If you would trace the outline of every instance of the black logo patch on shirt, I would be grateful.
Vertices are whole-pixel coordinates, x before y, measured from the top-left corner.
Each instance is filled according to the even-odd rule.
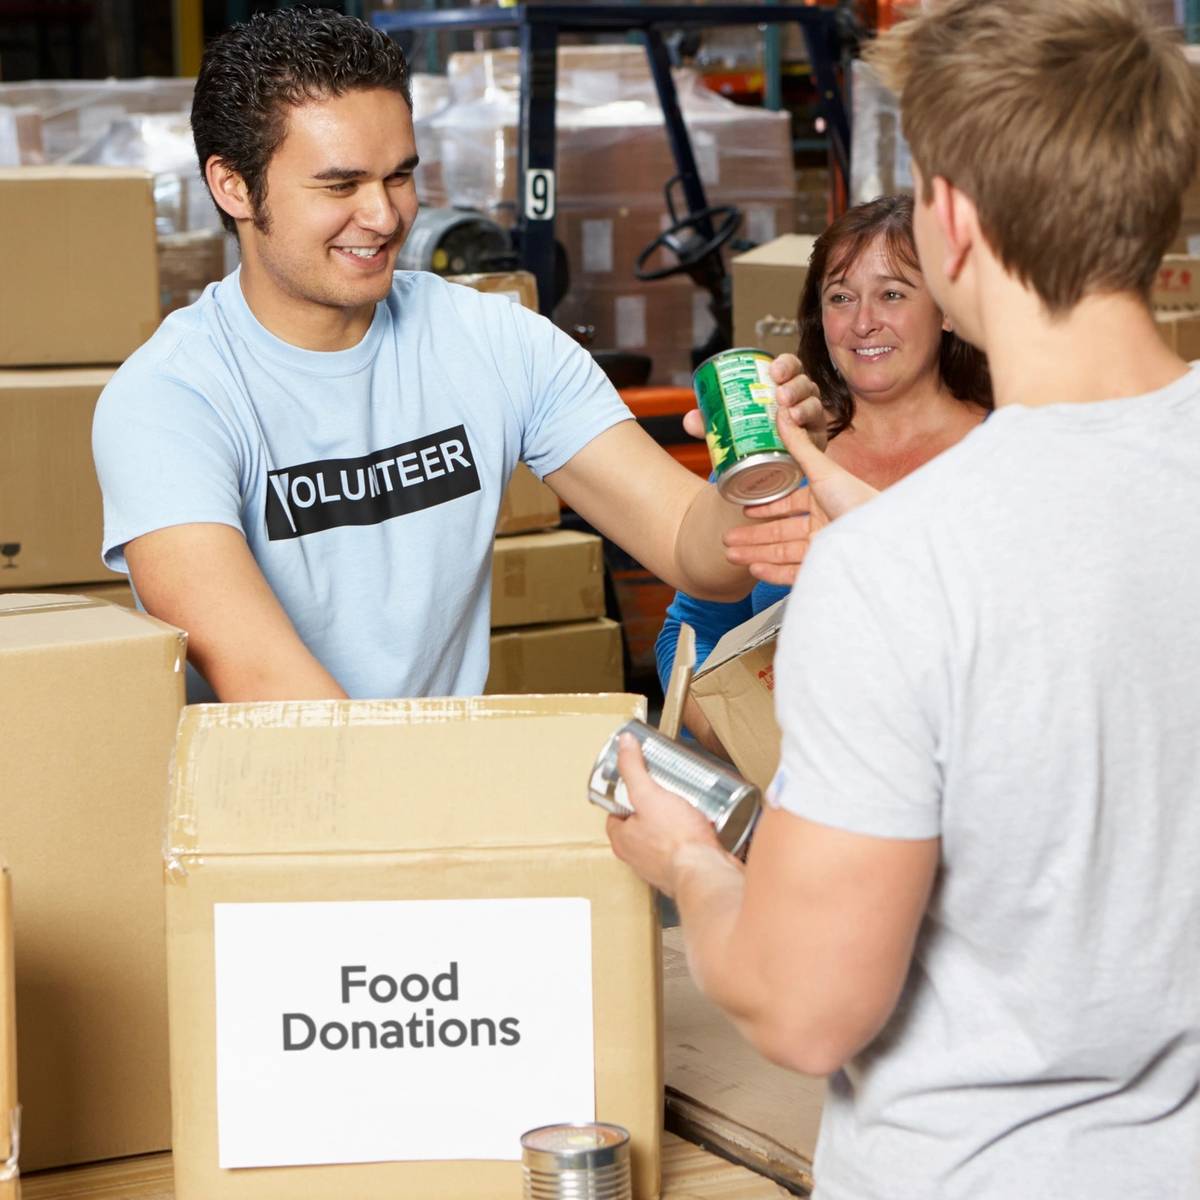
[[[270,471],[266,493],[266,520],[269,540],[285,540],[342,526],[378,524],[388,519],[429,508],[481,490],[479,477],[463,424],[356,458],[323,460]]]

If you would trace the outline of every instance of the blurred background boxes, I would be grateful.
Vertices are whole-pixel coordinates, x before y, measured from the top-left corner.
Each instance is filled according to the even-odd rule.
[[[25,1171],[167,1149],[170,1135],[161,849],[164,802],[176,724],[183,699],[185,640],[181,632],[141,614],[88,598],[0,595],[0,727],[13,751],[5,760],[2,850],[19,882],[14,907],[18,1047],[22,1100],[22,1165]]]
[[[516,626],[588,620],[603,616],[605,612],[601,539],[594,535],[565,530],[544,533],[517,535],[496,539],[493,558],[491,624],[493,629]]]
[[[816,239],[809,235],[787,234],[734,258],[731,265],[733,293],[734,345],[760,348],[772,354],[797,353],[799,336],[798,319],[799,300],[807,277],[809,261]]]
[[[619,624],[605,617],[596,620],[493,631],[490,643],[490,670],[484,690],[485,694],[603,693],[622,691],[624,686],[621,629]]]

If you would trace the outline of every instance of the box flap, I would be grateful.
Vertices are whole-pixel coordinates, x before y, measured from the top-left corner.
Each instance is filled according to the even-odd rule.
[[[728,661],[776,637],[783,620],[787,598],[781,600],[725,634],[716,644],[694,677],[698,678],[716,669]]]
[[[629,694],[487,697],[377,701],[322,701],[196,706],[186,708],[180,722],[167,832],[168,867],[185,856],[414,851],[606,843],[603,812],[587,802],[587,783],[594,761],[609,736],[629,717],[645,717],[645,699]]]
[[[688,624],[681,623],[676,645],[676,650],[659,723],[659,731],[671,739],[677,739],[683,724],[683,713],[694,672],[696,657],[695,631]]]

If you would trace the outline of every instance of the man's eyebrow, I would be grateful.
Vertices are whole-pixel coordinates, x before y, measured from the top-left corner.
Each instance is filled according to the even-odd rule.
[[[350,182],[369,177],[370,173],[364,169],[343,167],[330,167],[313,175],[314,180],[323,181]],[[419,163],[419,157],[415,154],[400,162],[390,174],[408,173],[413,171]]]

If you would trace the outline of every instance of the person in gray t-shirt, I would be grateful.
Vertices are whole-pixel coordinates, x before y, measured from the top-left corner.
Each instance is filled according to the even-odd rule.
[[[783,759],[745,869],[722,852],[701,816],[651,783],[634,744],[620,758],[636,816],[609,824],[615,851],[677,900],[697,981],[770,1058],[832,1079],[814,1170],[817,1200],[987,1200],[1000,1197],[1173,1200],[1200,1196],[1200,381],[1160,338],[1146,300],[1197,164],[1200,89],[1180,51],[1127,0],[944,0],[879,43],[878,63],[900,96],[915,167],[917,243],[927,284],[960,333],[990,355],[997,413],[959,444],[876,499],[782,424],[833,524],[816,536],[792,594],[775,664]]]

